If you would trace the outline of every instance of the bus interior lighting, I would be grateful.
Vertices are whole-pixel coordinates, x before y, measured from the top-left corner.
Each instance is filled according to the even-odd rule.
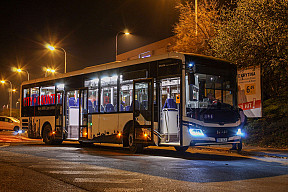
[[[60,84],[56,85],[58,87],[56,88],[63,89],[64,89],[65,85],[66,84]]]
[[[118,77],[117,75],[113,75],[111,78],[111,80],[112,80],[116,81]]]

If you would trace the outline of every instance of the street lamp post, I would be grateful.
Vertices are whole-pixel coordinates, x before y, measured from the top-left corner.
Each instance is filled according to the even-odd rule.
[[[1,83],[4,84],[5,84],[6,81],[10,83],[9,99],[10,100],[9,104],[10,102],[9,106],[10,104],[10,118],[12,115],[12,91],[13,89],[11,81],[7,80],[2,80]]]
[[[50,45],[46,45],[48,46],[46,47],[52,51],[54,51],[56,49],[61,49],[64,53],[64,73],[68,72],[67,71],[67,54],[64,48],[60,47],[54,47]]]
[[[198,13],[197,15],[198,9],[198,4],[197,0],[195,0],[195,34],[197,37],[198,33],[198,25],[197,27],[198,23]]]
[[[121,31],[117,33],[116,36],[116,41],[115,46],[116,44],[115,55],[115,61],[117,61],[118,49],[118,35],[121,33],[127,35],[131,34],[129,32],[125,32]]]
[[[27,77],[28,81],[30,80],[28,71],[20,69],[19,67],[17,70],[18,73],[21,73],[23,71],[27,73]]]

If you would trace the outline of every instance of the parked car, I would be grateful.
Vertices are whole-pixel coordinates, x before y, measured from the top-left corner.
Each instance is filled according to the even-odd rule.
[[[13,117],[1,116],[0,117],[0,130],[8,130],[19,131],[20,127],[20,121],[17,119]]]

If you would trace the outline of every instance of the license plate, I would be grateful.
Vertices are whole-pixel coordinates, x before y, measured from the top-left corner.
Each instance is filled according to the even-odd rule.
[[[217,142],[221,142],[222,143],[227,142],[227,138],[217,138]]]

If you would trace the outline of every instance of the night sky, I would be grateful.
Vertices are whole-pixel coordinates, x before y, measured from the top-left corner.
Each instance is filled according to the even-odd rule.
[[[171,36],[173,35],[173,25],[178,21],[178,12],[175,8],[177,0],[68,0],[48,0],[1,0],[0,21],[1,25],[0,38],[0,72],[1,78],[10,80],[18,91],[13,98],[13,107],[19,97],[19,91],[21,82],[27,79],[26,73],[18,74],[10,69],[13,67],[21,67],[30,72],[30,79],[44,77],[43,67],[51,67],[56,68],[61,74],[64,70],[64,56],[63,52],[59,51],[52,53],[44,47],[47,42],[64,48],[67,53],[67,72],[102,63],[114,61],[115,57],[115,37],[118,32],[127,29],[133,34],[129,36],[118,35],[118,53],[122,53]],[[1,96],[0,97],[0,107],[8,103],[8,84],[4,85],[0,85]]]

